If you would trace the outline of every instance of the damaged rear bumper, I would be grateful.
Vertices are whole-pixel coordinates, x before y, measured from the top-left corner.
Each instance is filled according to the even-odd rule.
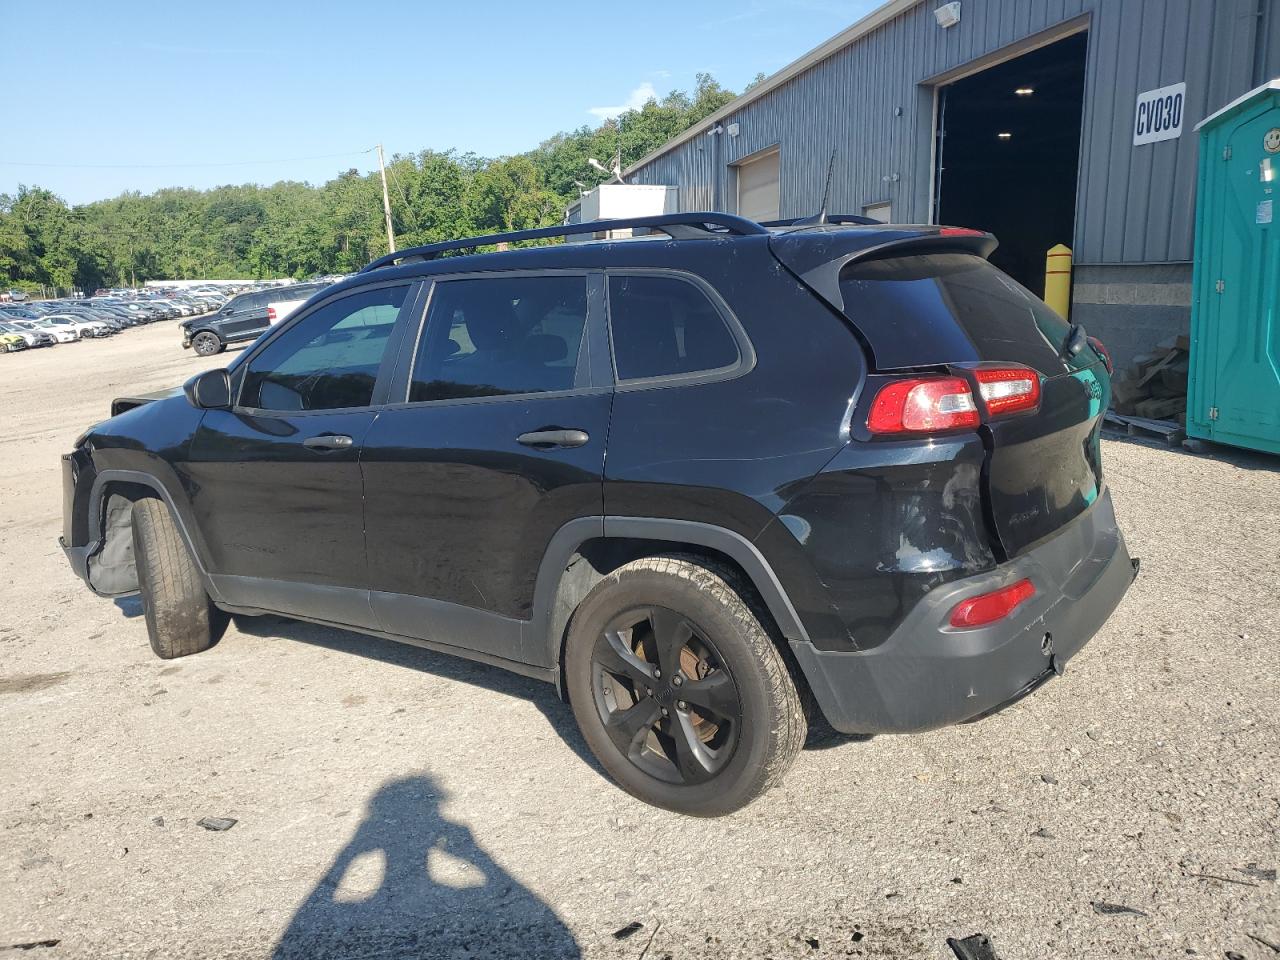
[[[926,595],[885,644],[861,652],[821,651],[806,641],[792,641],[794,653],[824,714],[835,729],[849,733],[898,733],[925,730],[978,718],[1011,704],[1063,670],[1066,663],[1099,630],[1126,593],[1137,572],[1116,523],[1109,492],[1104,492],[1088,510],[1048,541],[990,572],[941,585]],[[948,624],[950,612],[961,600],[1015,583],[1029,577],[1037,592],[1002,621],[977,629],[957,630]]]

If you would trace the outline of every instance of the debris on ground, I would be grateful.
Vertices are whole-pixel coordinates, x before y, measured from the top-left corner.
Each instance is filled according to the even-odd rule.
[[[207,830],[218,832],[229,830],[238,822],[237,819],[216,817],[204,817],[197,821],[197,825]]]
[[[1243,867],[1236,867],[1236,871],[1258,880],[1273,881],[1277,880],[1277,872],[1276,868],[1260,868],[1255,862],[1251,862]]]
[[[1055,835],[1050,831],[1043,827],[1041,827],[1032,832],[1031,836],[1042,839],[1054,839]]]
[[[1214,874],[1204,873],[1190,874],[1193,879],[1214,880],[1229,883],[1254,887],[1258,887],[1259,884],[1251,881],[1241,880]]]
[[[948,947],[952,950],[958,960],[999,960],[989,937],[985,934],[977,933],[963,939],[948,938],[946,942]]]
[[[6,952],[11,950],[20,951],[25,951],[42,948],[52,948],[58,946],[62,940],[58,939],[45,939],[45,940],[17,943],[11,944],[5,947],[0,947],[0,952]]]
[[[644,925],[638,921],[633,921],[613,933],[614,940],[624,940],[632,936],[637,932],[642,929]]]
[[[1258,943],[1269,948],[1276,953],[1280,955],[1280,945],[1279,945],[1252,933],[1247,933],[1246,936]]]
[[[1129,914],[1144,917],[1149,916],[1145,912],[1129,906],[1101,901],[1094,901],[1090,903],[1096,913],[1102,915],[1114,915]]]

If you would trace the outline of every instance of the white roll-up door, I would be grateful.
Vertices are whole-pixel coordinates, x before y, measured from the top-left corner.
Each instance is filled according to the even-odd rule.
[[[762,156],[738,165],[738,215],[760,222],[779,220],[780,203],[779,196],[780,152],[776,150]]]

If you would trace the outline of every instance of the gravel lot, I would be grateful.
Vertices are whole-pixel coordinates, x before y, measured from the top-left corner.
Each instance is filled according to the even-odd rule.
[[[1118,513],[1144,573],[1114,617],[1061,678],[1010,710],[979,723],[910,737],[816,738],[782,788],[731,819],[695,822],[642,806],[611,785],[586,754],[568,710],[547,686],[437,654],[276,618],[240,619],[212,652],[167,664],[151,656],[137,602],[95,599],[68,570],[60,551],[60,456],[117,394],[168,386],[216,362],[181,352],[176,324],[160,323],[106,340],[0,357],[0,781],[0,954],[47,940],[23,956],[291,956],[950,957],[945,938],[987,932],[1002,958],[1280,956],[1280,785],[1280,459],[1224,451],[1200,457],[1130,441],[1107,441],[1105,454]],[[238,821],[225,832],[200,827],[207,816]],[[633,921],[644,926],[623,940],[614,936]]]

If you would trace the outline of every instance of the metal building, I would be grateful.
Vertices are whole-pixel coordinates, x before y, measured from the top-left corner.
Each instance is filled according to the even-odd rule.
[[[1042,292],[1044,253],[1057,242],[1067,243],[1076,255],[1071,317],[1104,339],[1120,362],[1189,327],[1197,154],[1194,128],[1201,119],[1280,72],[1280,0],[921,0],[892,0],[626,170],[627,182],[675,186],[681,210],[715,209],[764,219],[810,215],[819,209],[830,162],[832,170],[829,210],[901,222],[938,222],[991,229],[1003,242],[993,259],[1036,292]]]

